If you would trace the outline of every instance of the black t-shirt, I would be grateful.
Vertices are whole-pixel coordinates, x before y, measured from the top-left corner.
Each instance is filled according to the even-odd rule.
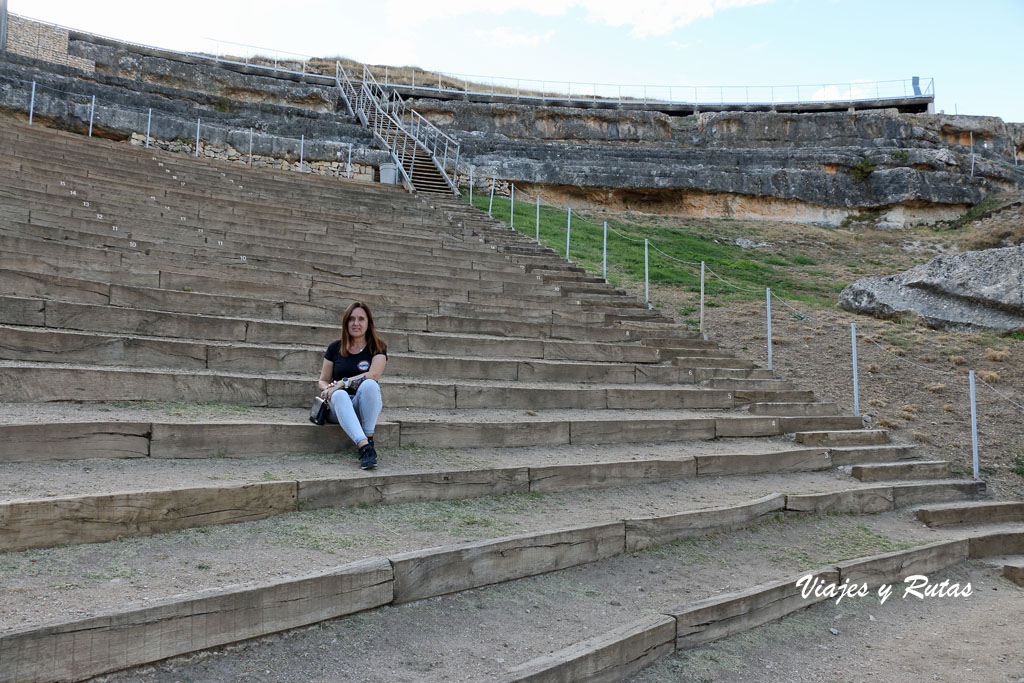
[[[333,363],[332,381],[336,381],[362,374],[368,371],[373,358],[368,348],[364,348],[360,353],[341,356],[341,340],[336,340],[329,345],[324,355],[325,359]],[[377,354],[387,357],[386,348]],[[348,393],[354,395],[356,388],[349,388]]]

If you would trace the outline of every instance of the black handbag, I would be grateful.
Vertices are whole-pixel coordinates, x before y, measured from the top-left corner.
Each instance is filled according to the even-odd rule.
[[[326,422],[329,411],[329,403],[318,396],[314,398],[314,400],[309,415],[309,420],[316,425],[322,425]]]

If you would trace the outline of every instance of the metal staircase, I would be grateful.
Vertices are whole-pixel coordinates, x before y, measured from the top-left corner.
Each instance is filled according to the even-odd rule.
[[[377,142],[392,155],[406,190],[449,196],[460,194],[455,183],[460,149],[459,143],[411,109],[397,93],[383,88],[364,65],[361,81],[354,81],[337,60],[335,81],[348,108],[365,126],[371,129]]]

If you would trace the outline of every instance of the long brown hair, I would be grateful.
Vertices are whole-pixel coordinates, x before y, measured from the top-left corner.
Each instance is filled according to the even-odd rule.
[[[367,316],[367,329],[365,335],[367,349],[369,350],[371,357],[386,350],[387,345],[377,333],[371,311],[364,303],[356,301],[347,307],[343,315],[340,352],[342,356],[348,357],[351,338],[348,329],[348,323],[355,309],[362,308]]]

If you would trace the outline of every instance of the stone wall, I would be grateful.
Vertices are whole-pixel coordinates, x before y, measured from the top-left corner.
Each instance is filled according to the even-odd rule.
[[[69,33],[68,29],[47,23],[39,22],[14,14],[8,14],[7,50],[20,55],[86,71],[94,71],[94,63],[90,60],[68,54]]]
[[[340,161],[312,160],[308,161],[304,159],[300,167],[299,159],[253,153],[250,158],[249,152],[241,152],[226,142],[214,143],[200,140],[198,155],[204,158],[250,166],[254,168],[271,168],[286,171],[306,172],[315,175],[338,177],[349,177],[355,180],[373,182],[377,173],[377,166],[354,159],[350,170],[347,159]],[[195,155],[195,143],[178,140],[162,140],[151,137],[148,142],[150,147],[176,153]],[[134,146],[145,146],[147,142],[145,135],[133,133],[127,143]]]

